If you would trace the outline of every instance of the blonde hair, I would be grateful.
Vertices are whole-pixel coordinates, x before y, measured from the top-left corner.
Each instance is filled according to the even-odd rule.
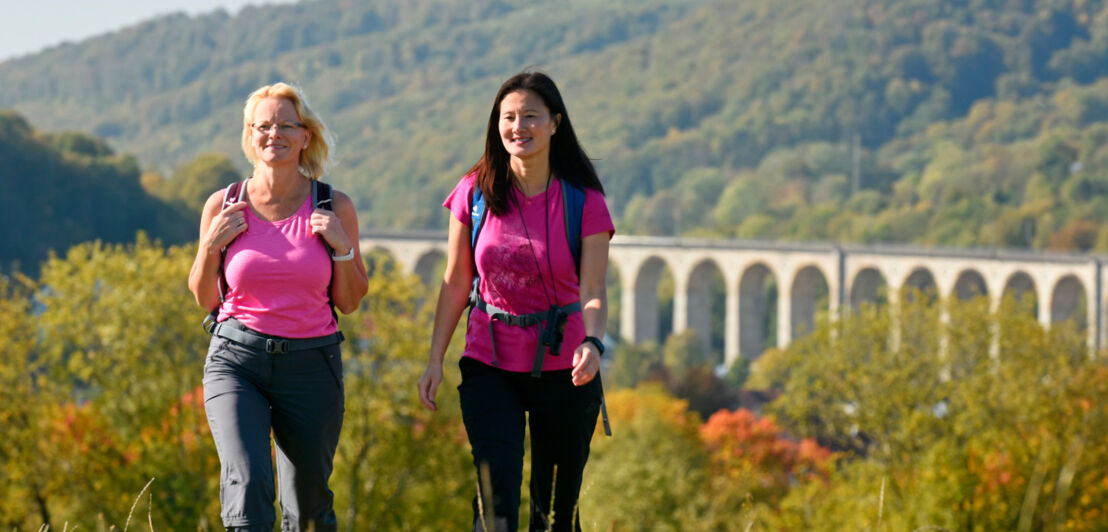
[[[311,133],[311,138],[308,146],[299,154],[299,167],[301,172],[311,179],[320,179],[330,163],[329,154],[333,139],[319,116],[309,108],[301,90],[297,87],[281,82],[264,86],[254,91],[247,99],[243,113],[242,150],[251,165],[257,165],[258,161],[251,142],[251,125],[256,107],[263,100],[270,98],[285,99],[293,104],[300,121]]]

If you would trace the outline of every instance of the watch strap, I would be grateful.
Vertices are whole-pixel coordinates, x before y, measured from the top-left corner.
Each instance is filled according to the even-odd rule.
[[[605,347],[602,341],[598,338],[594,336],[586,336],[583,340],[583,342],[590,342],[594,344],[598,350],[600,355],[603,355],[605,351]]]

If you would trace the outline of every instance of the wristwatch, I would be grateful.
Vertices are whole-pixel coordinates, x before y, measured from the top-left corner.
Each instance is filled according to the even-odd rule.
[[[352,246],[348,252],[343,255],[337,256],[332,253],[331,259],[335,262],[340,262],[352,260],[354,256],[354,247]]]
[[[600,355],[603,355],[605,351],[605,347],[603,343],[599,338],[592,336],[586,336],[582,342],[590,342],[594,344],[599,352]]]

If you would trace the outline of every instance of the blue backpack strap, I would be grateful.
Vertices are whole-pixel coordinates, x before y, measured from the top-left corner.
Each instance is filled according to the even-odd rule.
[[[585,200],[585,190],[581,187],[562,180],[563,210],[567,240],[576,265],[578,277],[580,276],[581,246],[581,236],[583,212]],[[609,422],[605,399],[601,388],[601,400],[600,407],[604,432],[609,438],[612,434]],[[596,378],[599,384],[601,376],[598,371]]]
[[[470,226],[471,236],[471,250],[475,250],[477,240],[485,219],[487,210],[484,196],[482,191],[479,187],[475,187],[472,192],[471,199],[471,210],[470,214],[471,222]]]
[[[470,214],[471,222],[470,226],[471,238],[471,255],[473,259],[473,280],[471,290],[469,297],[469,306],[477,305],[479,278],[477,272],[475,253],[476,253],[476,244],[487,214],[487,207],[483,192],[479,187],[475,186],[471,194],[470,209]]]
[[[580,275],[581,248],[581,237],[583,210],[585,201],[585,192],[583,188],[568,182],[560,179],[563,198],[563,212],[565,224],[565,231],[578,276]]]

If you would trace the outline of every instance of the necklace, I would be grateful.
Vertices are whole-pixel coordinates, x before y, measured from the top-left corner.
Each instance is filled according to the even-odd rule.
[[[547,176],[546,186],[544,190],[543,214],[546,249],[546,257],[548,265],[548,271],[550,275],[552,288],[556,299],[557,291],[552,268],[549,232],[549,188],[552,177],[552,173]],[[525,233],[532,257],[534,261],[548,306],[552,307],[554,303],[548,291],[544,276],[531,239],[523,213],[522,208],[514,195],[510,195],[515,206]]]

